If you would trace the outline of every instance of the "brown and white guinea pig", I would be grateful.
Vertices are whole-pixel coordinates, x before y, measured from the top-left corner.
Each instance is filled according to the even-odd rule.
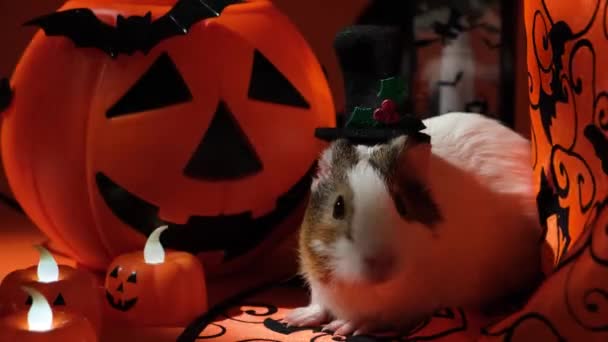
[[[403,331],[442,307],[480,307],[527,286],[540,272],[540,242],[542,230],[538,220],[533,189],[529,141],[495,120],[473,113],[451,113],[425,120],[425,132],[431,136],[431,144],[419,142],[407,136],[398,137],[386,144],[369,147],[353,145],[344,140],[335,141],[319,158],[319,171],[312,184],[311,195],[300,233],[299,248],[301,272],[310,286],[312,300],[308,306],[294,309],[283,321],[291,326],[316,326],[326,323],[325,329],[340,335],[368,333],[384,330]]]

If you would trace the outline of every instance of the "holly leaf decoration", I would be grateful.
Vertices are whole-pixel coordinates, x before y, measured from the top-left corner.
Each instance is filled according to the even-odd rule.
[[[379,125],[378,121],[374,120],[373,115],[373,109],[365,107],[355,107],[349,120],[344,127],[355,128],[366,128],[375,127]]]
[[[393,77],[381,80],[380,89],[377,95],[380,101],[380,102],[386,99],[389,99],[395,102],[398,106],[402,104],[405,99],[406,93],[406,85],[403,79],[399,77]]]

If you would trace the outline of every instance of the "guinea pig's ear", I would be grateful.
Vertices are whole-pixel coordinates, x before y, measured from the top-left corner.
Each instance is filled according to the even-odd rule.
[[[333,149],[330,147],[323,151],[320,156],[318,163],[316,178],[324,177],[329,176],[331,169],[333,154]]]
[[[331,173],[331,169],[333,157],[333,144],[331,146],[323,151],[317,161],[317,169],[312,181],[312,190],[314,191],[317,187],[320,181],[329,177]]]

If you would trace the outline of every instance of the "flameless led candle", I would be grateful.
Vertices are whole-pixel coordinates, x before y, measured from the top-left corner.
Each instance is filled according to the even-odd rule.
[[[106,302],[109,312],[117,319],[126,321],[134,325],[147,326],[183,326],[204,312],[207,308],[206,282],[203,267],[199,260],[194,256],[188,253],[175,251],[165,251],[160,240],[161,234],[169,227],[161,226],[152,232],[149,236],[143,250],[119,256],[112,263],[108,270],[105,281],[106,293]]]
[[[165,259],[165,251],[160,241],[160,235],[169,227],[165,225],[158,228],[153,231],[149,236],[144,247],[143,253],[144,257],[144,262],[151,265],[164,263]]]
[[[50,302],[51,307],[55,310],[68,310],[85,316],[99,333],[101,329],[101,308],[102,304],[101,289],[92,275],[88,272],[65,265],[58,265],[52,254],[45,248],[41,246],[36,246],[40,256],[38,264],[25,269],[14,271],[5,277],[0,286],[0,316],[27,309],[33,299],[22,290],[23,286],[37,290],[45,296]]]
[[[51,307],[48,301],[42,293],[32,287],[23,286],[21,290],[31,298],[31,306],[26,310],[20,310],[10,314],[0,319],[0,342],[93,342],[97,341],[97,334],[91,323],[81,314],[72,312],[68,310],[58,311],[54,311]]]

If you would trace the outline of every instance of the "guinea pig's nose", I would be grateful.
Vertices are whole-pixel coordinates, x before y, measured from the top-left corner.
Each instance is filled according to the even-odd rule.
[[[369,257],[365,257],[363,261],[365,269],[365,275],[368,280],[375,283],[383,282],[387,280],[390,276],[395,266],[395,259],[392,255],[388,254],[382,254]]]

